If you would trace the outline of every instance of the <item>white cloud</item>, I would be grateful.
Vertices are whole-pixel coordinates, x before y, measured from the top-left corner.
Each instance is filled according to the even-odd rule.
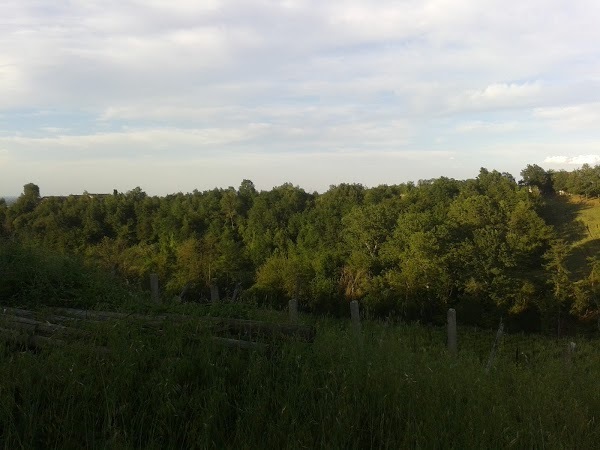
[[[225,84],[241,87],[233,101],[240,104],[240,92],[247,94],[257,87],[256,80],[261,79],[267,87],[284,83],[288,96],[313,85],[313,95],[328,96],[332,87],[347,85],[346,96],[368,83],[371,95],[379,89],[410,88],[425,80],[437,82],[446,94],[439,97],[442,102],[448,97],[448,89],[465,93],[447,102],[472,108],[499,105],[529,96],[532,85],[504,80],[535,79],[545,70],[593,46],[581,44],[584,38],[600,37],[600,33],[591,31],[583,37],[584,25],[593,22],[593,13],[574,15],[549,8],[546,2],[528,2],[526,6],[508,8],[495,2],[442,1],[312,2],[296,3],[294,9],[267,2],[113,1],[74,3],[41,9],[33,2],[21,0],[10,2],[4,17],[14,18],[0,35],[0,45],[6,49],[3,53],[18,60],[17,69],[30,89],[3,105],[19,103],[69,106],[83,101],[91,106],[104,108],[120,99],[142,101],[150,96],[164,100],[176,98],[198,102]],[[549,30],[546,23],[549,10],[559,25]],[[582,11],[595,10],[594,3],[580,7]]]
[[[44,126],[46,127],[41,127],[41,131],[48,133],[54,134],[65,133],[69,132],[71,130],[68,128],[60,127],[56,127]]]
[[[9,160],[9,153],[7,149],[0,148],[0,166],[6,165]]]
[[[177,157],[177,152],[194,150],[199,151],[212,151],[221,146],[255,138],[265,132],[267,125],[257,123],[248,125],[243,128],[231,129],[155,129],[100,133],[85,135],[63,135],[44,137],[14,136],[10,137],[0,137],[0,145],[10,149],[16,154],[34,154],[39,149],[44,149],[44,154],[38,158],[43,159],[60,158],[65,155],[80,160],[87,160],[92,155],[104,154],[108,156],[122,153],[124,158],[134,155],[154,154],[166,158],[171,157],[171,151],[175,152],[172,157]]]
[[[506,133],[511,132],[517,130],[521,127],[519,123],[515,122],[496,122],[474,121],[463,123],[456,127],[456,131],[460,133],[470,133],[474,132],[479,133]]]
[[[519,83],[497,83],[491,84],[482,89],[476,90],[467,90],[450,99],[449,104],[450,109],[459,111],[468,110],[486,110],[503,109],[507,108],[512,109],[519,109],[537,104],[543,94],[542,84],[538,81],[533,82]]]
[[[600,102],[557,107],[539,108],[534,110],[534,116],[541,119],[548,121],[558,130],[563,131],[567,131],[590,130],[597,131],[600,124]]]
[[[585,164],[594,165],[600,164],[600,154],[587,154],[589,155],[565,156],[550,156],[545,159],[544,162],[553,164],[568,165],[581,165]]]
[[[199,2],[195,0],[181,0],[177,1],[169,0],[134,0],[133,3],[142,8],[150,7],[158,10],[162,13],[172,14],[175,12],[179,14],[194,14],[217,10],[222,2],[218,0],[203,0]]]
[[[23,89],[23,77],[15,63],[15,62],[8,59],[5,59],[0,56],[0,84],[2,90],[6,92],[15,92],[19,91]]]
[[[0,146],[29,161],[59,157],[83,164],[91,155],[103,160],[116,156],[145,155],[163,164],[168,158],[179,162],[192,155],[262,154],[271,159],[281,152],[298,155],[305,151],[324,159],[327,152],[340,150],[360,152],[426,151],[453,146],[456,165],[469,158],[476,167],[510,159],[516,167],[544,159],[545,155],[598,152],[600,113],[600,86],[597,44],[600,40],[600,3],[594,0],[582,0],[567,8],[562,0],[537,0],[504,3],[499,0],[351,0],[347,1],[185,0],[115,0],[41,3],[36,0],[5,0],[0,3],[0,90],[3,136]],[[559,138],[564,131],[586,131],[586,140],[565,142]],[[374,179],[389,168],[365,164]],[[419,167],[428,174],[427,161],[414,161],[409,175]],[[319,172],[324,179],[345,175],[329,166],[330,172]],[[481,153],[467,153],[477,146]],[[34,114],[43,110],[43,120]]]
[[[121,155],[123,159],[139,156],[152,157],[162,161],[171,159],[179,160],[197,156],[218,155],[233,151],[239,153],[264,152],[270,159],[279,152],[290,153],[302,151],[309,153],[329,151],[393,151],[404,150],[410,138],[412,131],[410,124],[400,120],[386,120],[371,122],[345,119],[326,123],[323,115],[315,114],[314,118],[308,120],[311,125],[294,125],[294,116],[289,120],[282,119],[280,123],[258,122],[244,122],[221,127],[191,128],[168,128],[126,129],[119,131],[77,135],[60,133],[56,128],[48,130],[49,135],[41,137],[26,135],[0,136],[0,145],[27,159],[49,160],[54,159],[70,159],[82,160],[97,159],[97,154],[109,158]]]

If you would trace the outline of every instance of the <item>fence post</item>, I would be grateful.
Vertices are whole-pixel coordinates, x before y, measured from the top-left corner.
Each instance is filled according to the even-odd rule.
[[[296,298],[292,298],[294,299],[289,300],[288,304],[289,314],[289,318],[290,322],[294,324],[298,322],[298,302]]]
[[[350,303],[351,314],[352,326],[355,334],[358,336],[360,335],[361,329],[359,309],[358,301],[356,300],[355,300]]]
[[[490,371],[494,361],[497,348],[502,337],[503,333],[503,329],[504,325],[503,324],[502,319],[501,319],[498,331],[497,332],[495,340],[493,344],[486,368],[486,374]]]
[[[216,280],[212,280],[211,283],[210,287],[211,301],[213,303],[218,303],[220,300],[219,291],[218,286]]]
[[[154,303],[160,303],[159,291],[159,287],[158,274],[154,273],[153,272],[150,276],[151,294],[151,298]]]
[[[566,351],[565,354],[565,362],[569,367],[572,363],[573,359],[576,349],[576,343],[571,341],[567,345]]]
[[[447,347],[449,352],[453,354],[457,354],[457,331],[456,312],[454,308],[450,308],[447,313]]]

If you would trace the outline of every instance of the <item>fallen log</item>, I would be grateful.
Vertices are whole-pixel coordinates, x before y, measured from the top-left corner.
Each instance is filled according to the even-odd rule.
[[[83,330],[68,327],[48,322],[43,322],[25,317],[19,316],[13,316],[4,314],[0,319],[0,323],[5,328],[24,331],[32,335],[38,335],[50,337],[55,335],[76,337],[79,338],[89,336],[89,333]]]
[[[313,342],[317,332],[313,326],[291,324],[282,324],[250,320],[210,317],[187,316],[178,314],[165,314],[153,316],[131,313],[106,312],[74,309],[70,308],[53,308],[52,310],[58,313],[79,318],[85,320],[97,320],[101,321],[125,319],[139,320],[151,326],[162,326],[165,321],[184,322],[196,321],[207,322],[225,332],[252,337],[260,336],[269,337],[291,337],[308,342]]]
[[[150,328],[161,332],[167,323],[188,323],[196,321],[199,323],[208,324],[214,333],[226,335],[226,337],[213,338],[218,342],[224,345],[242,348],[250,348],[261,349],[264,344],[248,341],[255,338],[271,339],[292,338],[308,342],[313,342],[316,334],[314,327],[294,324],[280,324],[250,320],[210,317],[187,316],[178,314],[146,315],[135,313],[126,313],[99,311],[81,310],[70,308],[50,308],[39,312],[15,308],[4,307],[0,309],[0,322],[6,328],[23,332],[30,336],[48,337],[52,338],[57,336],[74,338],[78,339],[92,337],[91,332],[78,328],[72,328],[75,324],[91,322],[99,323],[108,321],[131,320],[140,322],[141,326]]]

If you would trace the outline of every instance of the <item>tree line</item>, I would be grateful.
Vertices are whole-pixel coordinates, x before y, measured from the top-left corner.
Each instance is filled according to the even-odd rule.
[[[535,165],[528,165],[521,173],[523,178],[521,183],[534,188],[543,194],[551,194],[556,193],[581,195],[587,197],[600,197],[600,165],[592,166],[588,164],[583,164],[581,168],[570,171],[563,170],[555,171],[550,170],[548,171],[539,166]]]
[[[462,322],[487,326],[497,322],[500,315],[520,328],[536,329],[553,327],[557,317],[584,318],[598,313],[600,262],[590,261],[590,274],[584,279],[573,281],[564,264],[570,248],[544,216],[545,195],[567,188],[576,194],[573,180],[592,169],[600,181],[600,170],[583,167],[580,171],[551,173],[531,164],[521,172],[524,181],[518,184],[512,175],[482,168],[475,179],[461,180],[444,178],[367,188],[359,184],[337,184],[321,195],[287,183],[267,191],[258,191],[250,180],[243,180],[239,187],[173,194],[162,197],[148,195],[140,188],[106,195],[87,194],[63,197],[41,197],[38,185],[26,184],[22,195],[10,206],[0,201],[0,221],[3,234],[16,240],[73,255],[100,266],[131,283],[143,284],[150,273],[159,273],[166,295],[179,295],[189,302],[208,299],[211,285],[217,285],[223,295],[231,297],[235,289],[243,289],[242,301],[282,306],[294,296],[305,311],[332,314],[346,314],[348,301],[358,299],[370,315],[434,323],[442,322],[448,306],[457,309]]]

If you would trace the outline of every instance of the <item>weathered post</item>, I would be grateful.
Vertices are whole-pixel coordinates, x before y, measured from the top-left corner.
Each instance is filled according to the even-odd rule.
[[[501,319],[500,323],[499,328],[497,332],[495,340],[492,347],[491,351],[486,368],[486,374],[490,371],[494,361],[496,352],[503,334],[503,323]]]
[[[211,283],[210,287],[211,301],[213,303],[218,303],[220,300],[219,291],[218,286],[216,280],[212,280]]]
[[[352,325],[354,332],[357,336],[359,336],[361,332],[361,327],[358,301],[356,300],[355,300],[350,303],[351,315]]]
[[[457,333],[456,312],[454,308],[450,308],[447,313],[447,347],[449,352],[453,354],[457,354]]]
[[[576,343],[571,341],[567,345],[566,351],[565,354],[565,362],[569,367],[572,363],[573,359],[576,349]]]
[[[150,276],[151,294],[151,298],[154,303],[160,303],[159,291],[159,287],[158,274],[154,273],[153,272]]]
[[[289,318],[290,322],[294,324],[298,322],[298,302],[296,298],[294,298],[289,301],[288,305],[289,313]]]

